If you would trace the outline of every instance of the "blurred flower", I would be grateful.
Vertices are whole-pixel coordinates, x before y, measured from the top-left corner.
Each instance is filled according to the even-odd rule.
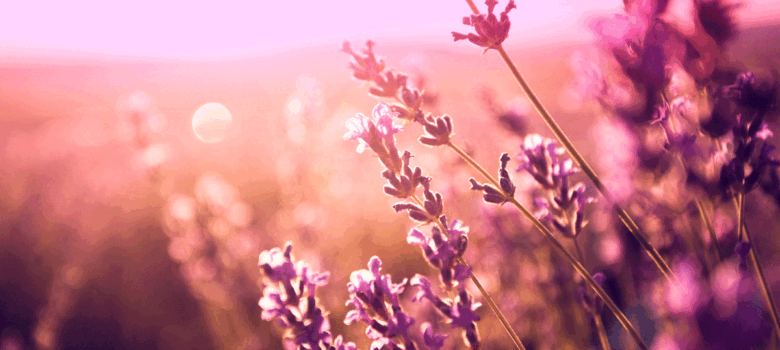
[[[493,13],[495,6],[499,3],[495,0],[485,0],[488,7],[488,14],[481,14],[477,15],[473,14],[469,17],[463,17],[463,24],[474,27],[476,34],[472,33],[464,34],[452,32],[453,37],[455,41],[463,40],[467,39],[474,44],[486,48],[485,52],[489,49],[496,49],[508,36],[511,23],[508,17],[509,10],[516,8],[514,0],[509,0],[505,9],[500,15],[500,20]]]
[[[426,322],[421,325],[423,333],[423,337],[425,345],[432,350],[436,350],[441,349],[444,345],[444,340],[449,336],[442,334],[438,334],[434,332],[433,328],[430,323]]]

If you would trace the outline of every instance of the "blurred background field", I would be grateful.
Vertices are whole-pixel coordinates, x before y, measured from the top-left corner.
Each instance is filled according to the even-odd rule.
[[[256,264],[259,252],[293,241],[295,256],[319,270],[331,271],[330,283],[318,295],[328,311],[333,331],[365,348],[369,345],[361,326],[343,324],[349,272],[364,268],[372,255],[381,257],[384,270],[398,280],[431,271],[418,249],[406,243],[406,234],[413,224],[390,208],[395,201],[381,193],[381,166],[371,154],[356,154],[355,143],[343,140],[346,120],[358,113],[369,114],[377,101],[351,77],[337,39],[301,46],[283,46],[250,54],[195,59],[74,54],[7,55],[0,59],[0,349],[280,349],[282,331],[260,318],[261,276]],[[450,114],[456,122],[457,141],[474,152],[474,157],[494,172],[500,152],[517,153],[520,137],[504,130],[484,99],[489,95],[499,107],[525,116],[525,131],[550,135],[495,53],[452,43],[447,30],[436,36],[348,36],[356,47],[368,38],[377,41],[376,50],[390,66],[409,73],[413,81],[438,98],[433,112]],[[579,101],[572,91],[576,76],[571,64],[573,55],[591,50],[588,39],[537,41],[514,45],[509,38],[507,49],[543,100],[588,159],[595,159],[594,109],[591,102]],[[434,187],[448,199],[450,214],[471,226],[472,246],[480,248],[483,210],[478,194],[469,192],[467,179],[474,175],[450,151],[425,149],[415,142],[420,126],[410,124],[398,141],[434,179]],[[729,59],[745,67],[779,68],[780,26],[766,21],[746,24],[730,47]],[[196,137],[191,126],[194,110],[207,102],[219,102],[230,110],[234,123],[221,143],[203,143]],[[480,327],[487,348],[503,348],[507,339],[485,306]],[[765,258],[775,291],[780,291],[776,242],[766,236]],[[491,274],[489,257],[472,252],[470,259],[489,290],[500,284]],[[751,208],[765,207],[761,218],[778,213],[769,200],[755,198]],[[521,229],[538,239],[527,223],[519,223]],[[460,30],[458,17],[454,17],[452,30]]]

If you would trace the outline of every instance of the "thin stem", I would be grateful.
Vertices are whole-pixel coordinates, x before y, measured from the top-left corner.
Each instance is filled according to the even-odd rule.
[[[710,238],[710,243],[713,249],[715,257],[715,263],[717,263],[721,260],[720,255],[720,251],[717,237],[711,222],[710,222],[703,206],[700,199],[695,200],[701,220],[704,222],[709,234]]]
[[[534,225],[553,245],[556,248],[563,253],[570,263],[603,300],[622,325],[636,341],[641,349],[647,349],[639,334],[619,308],[599,285],[594,281],[592,277],[587,271],[563,246],[536,217],[514,198],[509,201],[528,218]],[[468,163],[480,172],[493,185],[500,190],[500,185],[489,173],[458,147],[450,142],[446,144],[462,157]]]
[[[537,229],[549,240],[551,244],[565,256],[570,263],[585,280],[603,300],[605,304],[613,313],[621,324],[635,340],[640,348],[644,350],[648,349],[646,345],[642,340],[638,332],[610,297],[595,281],[587,271],[563,246],[539,220],[534,217],[532,213],[521,204],[513,197],[509,201],[528,218],[529,218]]]
[[[772,293],[762,268],[758,260],[757,251],[756,247],[752,242],[752,237],[744,221],[744,217],[742,214],[742,222],[740,226],[745,236],[746,241],[751,244],[751,248],[748,257],[751,264],[756,273],[761,285],[763,294],[767,301],[770,309],[770,314],[772,319],[776,337],[775,339],[780,339],[780,319],[777,306],[773,298]],[[744,196],[741,201],[742,203],[742,210],[744,210]]]
[[[744,225],[744,194],[740,194],[734,199],[736,200],[735,204],[737,213],[737,224],[738,222],[737,235],[738,241],[743,241],[743,233],[742,229]]]
[[[496,304],[472,271],[470,274],[470,278],[480,292],[482,296],[488,304],[491,309],[498,318],[514,343],[517,348],[521,350],[526,350],[520,339]],[[443,233],[449,237],[449,232],[437,218],[430,216],[431,221],[435,223]],[[469,266],[463,258],[464,257],[457,257],[458,263],[464,265],[467,269]],[[423,207],[423,202],[414,194],[411,198],[419,205]]]
[[[640,233],[640,229],[625,211],[616,203],[606,187],[595,172],[576,149],[568,138],[563,132],[524,79],[509,56],[501,45],[497,45],[492,47],[498,51],[507,66],[537,111],[585,174],[589,177],[595,186],[601,193],[608,202],[612,204],[614,209],[622,221],[648,254],[667,279],[676,280],[670,267],[657,251]],[[466,1],[474,14],[480,14],[472,0],[466,0]]]
[[[603,350],[611,350],[605,330],[604,325],[601,319],[601,315],[597,313],[593,313],[594,321],[595,321],[600,343]]]
[[[583,252],[577,240],[577,239],[576,235],[575,237],[572,237],[572,239],[574,243],[578,257],[578,258],[581,263],[581,264],[586,265]]]
[[[503,47],[499,45],[496,49],[497,50],[519,84],[543,119],[585,174],[590,178],[594,185],[613,208],[621,220],[638,241],[643,248],[659,268],[666,278],[674,281],[673,273],[669,266],[659,253],[641,234],[639,228],[624,209],[621,208],[613,199],[611,194],[595,172],[577,150],[552,117],[527,83],[520,74],[513,62],[506,52]]]

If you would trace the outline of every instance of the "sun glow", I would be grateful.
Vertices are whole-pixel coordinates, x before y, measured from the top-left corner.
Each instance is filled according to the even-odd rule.
[[[192,125],[195,135],[202,141],[208,143],[216,143],[222,141],[226,136],[232,124],[232,117],[228,109],[221,104],[213,102],[202,105],[195,113],[192,121]]]

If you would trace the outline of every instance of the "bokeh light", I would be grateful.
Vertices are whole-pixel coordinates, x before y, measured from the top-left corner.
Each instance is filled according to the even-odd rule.
[[[207,103],[198,108],[192,119],[192,127],[197,137],[202,141],[208,143],[216,143],[224,140],[233,123],[232,116],[228,109],[220,103],[211,102],[213,103]]]

